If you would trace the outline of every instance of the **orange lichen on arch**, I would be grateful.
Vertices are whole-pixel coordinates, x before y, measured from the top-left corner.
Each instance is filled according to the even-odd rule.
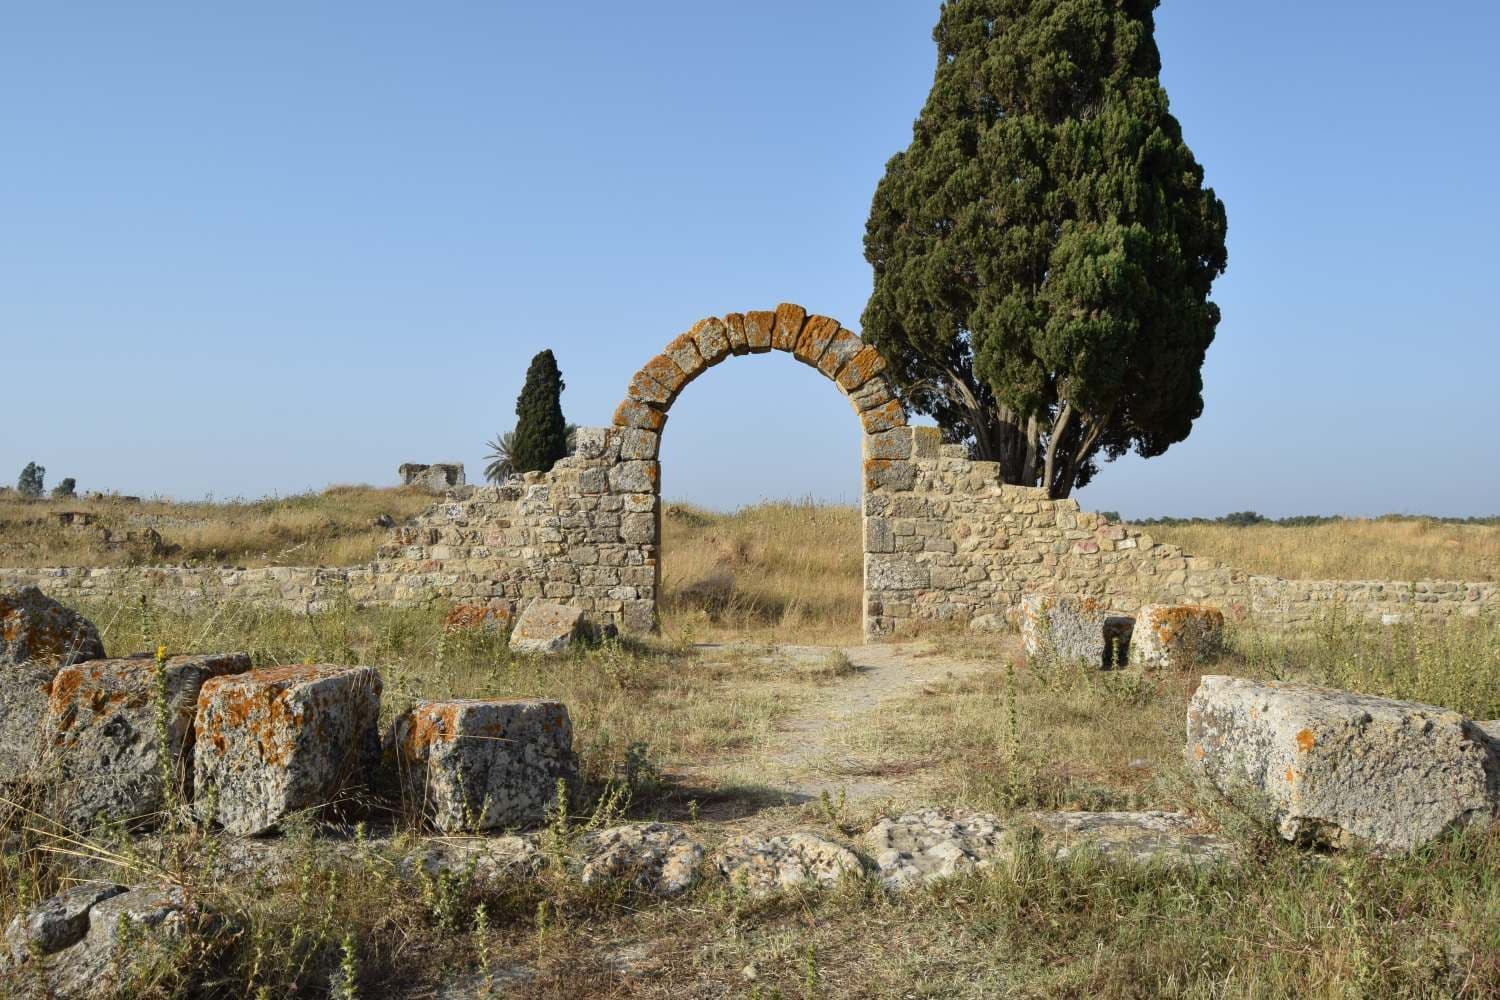
[[[1302,729],[1295,737],[1296,742],[1301,752],[1309,752],[1316,746],[1316,737],[1309,729]]]

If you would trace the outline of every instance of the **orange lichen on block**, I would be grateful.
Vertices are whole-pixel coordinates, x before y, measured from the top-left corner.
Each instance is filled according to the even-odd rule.
[[[772,347],[778,350],[790,352],[794,351],[808,314],[804,308],[794,304],[784,303],[777,306],[775,313],[775,324],[772,337]]]

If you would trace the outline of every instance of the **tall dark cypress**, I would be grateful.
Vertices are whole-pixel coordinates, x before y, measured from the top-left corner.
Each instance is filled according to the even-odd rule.
[[[1155,0],[948,0],[933,34],[939,51],[934,83],[907,150],[891,159],[874,198],[864,243],[875,285],[863,317],[863,336],[885,354],[909,409],[934,416],[952,441],[968,443],[977,457],[998,462],[1005,482],[1045,487],[1057,498],[1090,481],[1100,457],[1157,456],[1186,437],[1203,409],[1201,367],[1220,318],[1210,287],[1226,266],[1226,216],[1168,108],[1154,36]]]
[[[549,471],[556,462],[567,454],[567,435],[560,397],[565,385],[553,354],[550,350],[544,350],[533,358],[516,405],[517,424],[511,461],[514,472]]]

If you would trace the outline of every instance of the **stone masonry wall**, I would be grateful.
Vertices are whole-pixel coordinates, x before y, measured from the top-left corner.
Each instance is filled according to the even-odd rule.
[[[1027,592],[1094,598],[1129,614],[1149,603],[1189,602],[1221,607],[1229,616],[1279,627],[1303,627],[1336,607],[1352,618],[1500,614],[1500,583],[1301,581],[1256,576],[1155,541],[1148,533],[1081,511],[1074,500],[1050,501],[1041,490],[1002,485],[997,464],[968,460],[963,447],[944,445],[936,428],[912,427],[884,374],[884,360],[836,321],[785,303],[772,310],[705,319],[671,342],[632,378],[610,428],[580,428],[574,453],[545,474],[531,473],[499,486],[450,493],[410,524],[397,527],[370,565],[341,568],[126,568],[0,569],[0,590],[34,584],[62,602],[148,593],[157,605],[181,607],[207,601],[235,600],[303,612],[321,610],[338,601],[406,606],[437,600],[515,611],[538,596],[573,605],[629,633],[652,630],[660,587],[660,439],[671,405],[689,382],[728,358],[782,350],[827,376],[848,399],[863,428],[865,631],[869,639],[904,634],[939,624],[989,626],[1010,618]]]

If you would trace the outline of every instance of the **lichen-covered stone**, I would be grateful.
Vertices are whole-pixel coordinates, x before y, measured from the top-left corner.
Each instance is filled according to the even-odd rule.
[[[986,867],[1006,851],[1005,828],[996,816],[979,813],[929,809],[895,818],[883,818],[864,835],[864,846],[875,863],[877,876],[888,886],[901,887],[918,882],[953,876]]]
[[[733,884],[753,895],[764,895],[784,890],[804,887],[833,885],[846,876],[860,876],[864,869],[857,856],[847,848],[812,833],[795,832],[790,834],[770,837],[747,835],[728,840],[714,853],[714,864],[718,871]]]
[[[540,824],[555,797],[558,780],[570,780],[576,776],[568,711],[561,702],[535,699],[420,701],[400,715],[393,724],[390,743],[408,800],[428,816],[434,827],[443,833],[525,827]]]
[[[268,832],[294,812],[331,805],[365,782],[379,746],[378,720],[382,683],[378,671],[366,666],[305,665],[267,668],[208,680],[200,693],[195,726],[198,738],[194,759],[195,809],[204,820],[217,822],[232,834],[251,835]]]
[[[510,628],[513,621],[513,614],[509,609],[486,606],[460,605],[453,608],[445,615],[444,624],[445,630],[456,632],[481,632],[491,634],[498,634]]]
[[[50,955],[81,941],[89,929],[89,912],[98,903],[126,892],[125,887],[112,884],[84,883],[73,887],[34,906],[13,918],[5,932],[5,959],[12,965],[23,964],[34,957]]]
[[[35,664],[13,665],[0,665],[0,789],[34,773],[40,760],[51,683],[57,667]]]
[[[863,342],[857,335],[846,329],[839,328],[819,358],[817,364],[818,370],[827,377],[835,380],[845,364],[852,360],[864,346]]]
[[[627,388],[628,397],[639,402],[661,408],[669,407],[675,398],[675,393],[643,370],[633,376]]]
[[[660,488],[660,475],[658,463],[654,461],[622,461],[611,468],[608,473],[608,480],[611,492],[619,494],[634,493],[657,493]]]
[[[672,340],[663,351],[683,372],[689,381],[707,366],[692,335],[688,332],[680,335]]]
[[[7,675],[4,667],[25,663],[57,667],[104,657],[105,651],[97,629],[88,619],[48,597],[37,587],[29,586],[0,594],[0,684]]]
[[[775,324],[772,336],[772,348],[790,353],[794,351],[808,314],[803,307],[789,303],[782,303],[775,309]]]
[[[44,767],[52,779],[59,812],[73,828],[85,829],[103,821],[149,821],[167,802],[165,779],[169,773],[179,793],[185,790],[194,751],[194,719],[201,687],[212,678],[249,671],[251,659],[244,653],[168,657],[159,676],[156,660],[149,656],[89,661],[60,669],[51,685],[43,745]],[[167,745],[162,745],[161,728],[165,726]]]
[[[886,361],[874,347],[866,345],[845,364],[837,377],[838,384],[848,393],[853,394],[886,369]]]
[[[1022,599],[1020,614],[1021,633],[1026,654],[1032,658],[1056,657],[1060,661],[1107,667],[1119,665],[1128,654],[1134,619],[1117,611],[1092,598],[1076,599],[1052,595],[1031,594]]]
[[[1130,664],[1145,668],[1183,671],[1218,658],[1223,652],[1224,614],[1216,608],[1182,605],[1148,605],[1139,611],[1130,640]]]
[[[627,398],[618,406],[613,419],[613,425],[621,427],[631,427],[655,431],[660,431],[666,422],[665,414],[635,399]]]
[[[703,845],[678,826],[659,823],[644,823],[606,829],[586,836],[581,848],[579,863],[581,881],[586,885],[608,881],[626,881],[640,891],[664,897],[677,895],[689,888],[696,879],[704,851]]]
[[[79,1000],[120,996],[129,983],[133,960],[139,958],[149,942],[168,943],[193,930],[209,927],[211,919],[178,888],[147,888],[128,891],[102,900],[89,909],[87,931],[80,941],[47,958],[42,975],[50,996],[56,1000]]]
[[[588,626],[584,612],[580,608],[538,600],[529,604],[517,621],[511,635],[510,648],[516,653],[549,655],[565,651],[572,643],[587,638]]]
[[[1257,681],[1227,676],[1204,676],[1187,714],[1187,762],[1195,778],[1290,841],[1339,848],[1361,843],[1382,852],[1407,852],[1452,829],[1491,822],[1500,806],[1500,761],[1484,732],[1461,714],[1433,706],[1293,683]]]
[[[724,322],[726,333],[730,346],[730,350],[733,354],[742,356],[749,353],[749,346],[746,328],[745,315],[738,313],[729,313],[724,318]]]
[[[690,333],[706,366],[716,365],[730,354],[730,343],[727,330],[722,320],[711,317],[699,321],[692,329]]]
[[[535,845],[533,837],[501,836],[493,837],[430,839],[398,859],[396,870],[402,878],[417,881],[470,881],[481,891],[495,892],[518,880],[534,876],[545,865],[545,856]]]
[[[1221,864],[1238,860],[1239,854],[1233,843],[1220,835],[1205,831],[1202,822],[1180,812],[1149,811],[1145,812],[1040,812],[1028,814],[1027,819],[1041,834],[1046,849],[1056,858],[1065,859],[1076,853],[1086,852],[1112,862],[1138,864],[1157,864],[1169,867]]]
[[[752,311],[745,314],[745,328],[748,348],[751,353],[764,353],[771,350],[776,326],[776,313],[772,311]]]
[[[807,319],[793,349],[793,354],[798,360],[815,367],[840,329],[838,321],[825,316],[815,315]]]
[[[906,425],[906,417],[904,409],[898,400],[893,399],[883,404],[861,412],[860,418],[866,434],[876,434]]]

